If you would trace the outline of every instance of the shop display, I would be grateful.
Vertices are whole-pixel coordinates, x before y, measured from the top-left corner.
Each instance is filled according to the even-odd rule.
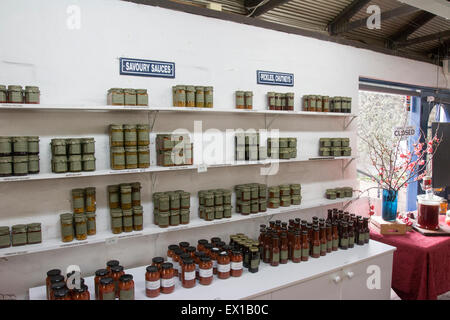
[[[154,223],[160,227],[165,228],[169,226],[176,226],[180,224],[188,224],[190,220],[190,193],[180,190],[174,191],[153,193],[152,199],[154,207],[153,211],[154,217]]]
[[[303,111],[322,112],[332,112],[347,113],[351,113],[351,105],[352,97],[333,97],[317,95],[305,95],[302,99],[302,106]]]
[[[156,138],[157,165],[166,167],[168,166],[193,165],[193,143],[191,143],[189,135],[169,134],[158,134]]]
[[[40,104],[40,92],[39,87],[35,86],[25,86],[25,89],[18,85],[8,85],[7,90],[5,85],[0,85],[0,103],[31,104]]]
[[[259,132],[255,131],[256,132],[239,132],[235,134],[235,161],[248,161],[267,160],[267,147],[260,145],[260,136]]]
[[[143,124],[132,125],[128,124],[121,125],[113,124],[109,126],[110,140],[110,158],[111,168],[114,170],[133,169],[140,168],[148,168],[150,165],[150,153],[149,146],[150,142],[149,137],[149,125]]]
[[[52,172],[59,173],[89,171],[95,171],[96,167],[95,162],[96,160],[94,155],[95,151],[95,143],[94,138],[70,138],[66,139],[51,139],[52,161],[51,159],[52,167]]]
[[[271,110],[276,110],[293,111],[294,109],[294,93],[283,93],[269,92],[267,93],[268,105],[268,109]]]
[[[335,157],[344,156],[351,156],[351,152],[352,150],[350,146],[350,138],[319,138],[319,156],[331,156]]]
[[[0,248],[7,248],[11,246],[20,246],[24,245],[37,244],[42,242],[42,238],[41,223],[31,223],[29,224],[20,224],[14,225],[10,228],[9,226],[0,226]]]
[[[108,201],[111,219],[111,230],[113,234],[119,234],[123,232],[130,232],[143,230],[143,207],[141,204],[141,186],[139,182],[132,183],[125,183],[118,185],[111,185],[107,187],[108,195]]]
[[[253,92],[251,91],[237,91],[235,92],[236,102],[236,108],[239,109],[253,109]]]
[[[342,188],[326,189],[326,194],[325,194],[327,199],[332,200],[338,199],[347,198],[353,197],[353,187],[340,187]]]
[[[107,105],[128,106],[148,106],[148,96],[147,89],[136,89],[124,88],[126,89],[118,88],[112,88],[108,90],[107,97]]]
[[[24,176],[30,174],[36,174],[40,172],[39,157],[39,136],[24,136],[6,137],[4,136],[0,138],[0,177],[15,176]]]
[[[267,138],[267,154],[269,158],[274,159],[291,159],[297,157],[297,138],[291,137],[285,138]]]
[[[173,107],[188,107],[209,108],[213,108],[213,86],[192,86],[178,85],[172,87],[173,101]]]
[[[251,184],[236,185],[234,188],[236,195],[236,213],[240,213],[243,215],[255,214],[261,212],[266,212],[268,203],[267,202],[267,184],[249,183]]]
[[[280,207],[288,207],[291,205],[300,205],[302,200],[301,191],[301,184],[284,184],[282,185],[269,187],[268,192],[268,199],[267,204],[268,208],[275,209]]]
[[[207,221],[211,221],[217,219],[227,218],[231,218],[232,214],[231,198],[232,194],[231,190],[223,189],[215,189],[213,190],[202,190],[198,192],[199,206],[199,217]]]

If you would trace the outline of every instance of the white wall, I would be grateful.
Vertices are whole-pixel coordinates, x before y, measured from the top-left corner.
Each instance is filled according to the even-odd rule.
[[[284,33],[152,7],[110,0],[50,1],[3,0],[0,4],[0,84],[37,85],[41,88],[41,104],[105,105],[107,88],[116,87],[148,88],[151,107],[171,105],[171,85],[182,84],[214,85],[214,108],[233,108],[235,90],[253,90],[255,108],[264,109],[266,91],[295,92],[295,106],[298,111],[302,94],[319,94],[351,96],[355,112],[357,105],[359,76],[435,87],[436,69],[433,65]],[[266,178],[260,175],[258,167],[243,167],[211,169],[201,175],[193,171],[159,173],[153,191],[150,174],[129,175],[6,183],[0,184],[0,226],[19,222],[44,221],[44,240],[58,235],[58,213],[70,211],[70,189],[91,186],[97,187],[98,230],[108,230],[109,224],[106,203],[106,185],[140,180],[143,185],[144,218],[146,226],[151,224],[151,192],[181,189],[194,193],[201,189],[214,188],[231,188],[238,183],[265,182],[272,184],[301,182],[303,186],[304,200],[321,198],[325,187],[357,183],[354,163],[342,174],[340,161],[287,164],[281,165],[279,174]],[[254,220],[121,241],[116,246],[95,245],[14,257],[0,263],[0,293],[11,293],[23,298],[30,286],[42,285],[47,269],[78,263],[86,275],[91,274],[109,259],[116,258],[127,268],[149,263],[152,256],[164,254],[168,244],[218,236],[227,237],[230,233],[243,232],[256,237],[259,224],[267,221],[264,217]],[[140,123],[149,120],[138,113],[11,112],[0,111],[0,135],[39,135],[41,139],[41,167],[43,172],[49,172],[48,140],[54,137],[96,136],[97,168],[108,168],[107,126],[111,123]],[[301,157],[315,156],[317,151],[310,146],[321,136],[349,136],[356,151],[356,135],[350,129],[343,133],[343,119],[281,116],[273,122],[272,128],[281,130],[283,136],[299,136]],[[193,129],[193,120],[203,120],[203,129],[264,128],[264,116],[171,114],[158,116],[154,131],[169,131],[179,128]],[[176,62],[176,79],[168,79],[120,76],[118,70],[119,56]],[[295,88],[258,86],[255,79],[257,69],[295,73]],[[81,8],[81,30],[67,29],[67,7],[74,4]],[[284,219],[300,216],[309,217],[327,212],[325,207],[277,217]],[[193,202],[192,219],[196,214],[196,206]]]

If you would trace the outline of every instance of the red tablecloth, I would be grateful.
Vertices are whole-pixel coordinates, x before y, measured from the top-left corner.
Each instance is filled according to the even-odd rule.
[[[393,266],[392,287],[401,299],[437,299],[437,296],[450,291],[450,237],[443,237],[425,236],[415,231],[408,232],[406,235],[381,235],[376,229],[372,228],[370,234],[372,239],[397,247],[397,249],[394,253]]]

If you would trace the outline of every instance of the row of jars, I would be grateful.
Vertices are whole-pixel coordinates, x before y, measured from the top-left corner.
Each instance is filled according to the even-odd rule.
[[[148,106],[148,96],[147,89],[116,88],[112,88],[108,90],[107,97],[107,105],[115,105],[122,106],[120,105],[131,106]]]
[[[183,190],[175,190],[177,191],[159,192],[155,192],[152,196],[154,208],[153,207],[154,223],[162,228],[166,228],[170,226],[177,226],[181,224],[188,224],[190,220],[190,193]]]
[[[0,103],[15,103],[20,104],[24,103],[29,104],[40,104],[40,92],[39,87],[35,86],[25,86],[25,90],[19,85],[8,85],[8,88],[4,85],[0,85]]]
[[[0,157],[18,155],[39,155],[39,136],[24,136],[8,137],[2,136],[0,139]]]
[[[149,130],[150,132],[149,125],[145,124],[112,124],[109,126],[110,144],[111,147],[129,147],[146,146],[150,145]]]
[[[297,157],[297,138],[293,137],[289,137],[285,138],[268,138],[267,143],[268,152],[268,156],[273,159],[289,159]]]
[[[332,112],[347,113],[351,113],[351,105],[352,97],[338,97],[340,96],[333,97],[317,95],[303,95],[303,111],[324,112]]]
[[[244,184],[236,185],[234,188],[236,195],[236,213],[239,213],[243,215],[255,214],[261,212],[267,212],[267,184],[250,183],[248,184]]]
[[[52,158],[51,162],[52,172],[57,173],[91,171],[95,171],[96,168],[95,163],[96,160],[94,155],[95,151],[95,143],[94,138],[88,137],[90,138],[79,138],[57,139],[52,139],[50,145],[51,143]]]
[[[239,109],[253,109],[253,92],[251,91],[237,91],[235,92],[236,104],[236,108]]]
[[[82,188],[72,189],[71,193],[72,195],[72,203],[73,213],[96,212],[96,187],[88,187],[86,188]]]
[[[353,188],[351,187],[343,187],[339,188],[334,188],[326,189],[326,198],[332,200],[339,198],[344,198],[353,197]]]
[[[87,239],[88,235],[96,235],[96,212],[86,212],[84,213],[64,213],[60,215],[61,232],[61,236],[62,242],[70,242],[75,239],[81,241]]]
[[[156,138],[157,166],[169,166],[192,165],[193,163],[193,144],[190,139],[189,135],[169,134],[158,134]]]
[[[111,169],[116,170],[133,169],[142,168],[146,168],[150,167],[150,150],[148,146],[140,146],[138,147],[111,147],[111,157],[110,161],[111,165]]]
[[[294,93],[283,93],[269,92],[267,93],[268,103],[268,109],[271,110],[276,110],[293,111],[294,109]]]
[[[172,87],[173,101],[173,107],[186,107],[209,108],[213,108],[213,86],[192,86],[178,85]]]
[[[75,279],[72,279],[72,283],[73,289],[69,289],[66,284],[69,283],[69,279],[74,273],[70,273],[66,275],[63,275],[60,269],[50,269],[46,274],[47,276],[45,280],[46,286],[46,300],[90,300],[90,293],[88,287],[85,283],[84,278],[80,278],[80,281],[77,287]]]
[[[350,138],[319,138],[319,156],[351,156],[351,147],[349,147],[350,143]]]
[[[267,147],[260,145],[260,136],[259,132],[250,132],[242,133],[244,132],[239,132],[235,134],[235,161],[248,161],[267,160]]]
[[[231,201],[232,194],[231,190],[223,189],[216,189],[212,190],[202,190],[198,192],[199,204],[199,217],[207,221],[211,221],[217,219],[227,218],[231,218],[232,214],[232,210]]]
[[[268,199],[267,206],[272,209],[275,209],[280,207],[288,207],[291,205],[300,205],[302,200],[301,193],[301,184],[284,184],[282,185],[269,187],[268,192]]]
[[[141,206],[141,186],[140,182],[134,182],[132,183],[125,183],[118,185],[111,185],[107,186],[108,196],[108,204],[110,209],[120,208],[124,210],[128,210],[135,206]]]
[[[0,226],[0,248],[6,248],[11,246],[20,246],[28,244],[34,244],[41,243],[42,241],[41,223],[32,223],[28,224],[21,224],[13,225],[10,231],[10,227],[6,226]]]
[[[22,176],[30,174],[38,174],[40,171],[39,159],[39,155],[24,155],[22,156],[4,156],[0,157],[0,177],[17,176]]]

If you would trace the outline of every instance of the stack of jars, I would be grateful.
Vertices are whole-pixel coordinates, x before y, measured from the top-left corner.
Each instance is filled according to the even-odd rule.
[[[236,97],[236,108],[239,109],[253,109],[253,92],[251,91],[236,91],[235,95]]]
[[[280,207],[288,207],[291,205],[300,205],[302,200],[301,191],[301,184],[284,184],[279,186],[273,186],[269,187],[269,198],[267,204],[268,208],[275,209]]]
[[[41,223],[31,223],[29,224],[21,224],[13,225],[10,232],[10,228],[7,226],[0,226],[0,248],[6,248],[11,246],[20,246],[28,244],[36,244],[42,242],[42,238]]]
[[[341,156],[351,156],[351,151],[353,150],[349,147],[350,143],[350,138],[319,138],[319,156],[332,156],[336,157]]]
[[[113,234],[118,234],[125,232],[139,231],[143,230],[143,208],[141,204],[141,186],[139,182],[129,183],[130,184],[125,183],[118,185],[111,185],[107,187],[108,191],[108,196],[111,220],[111,229]]]
[[[235,161],[248,161],[267,160],[267,147],[260,145],[260,136],[259,132],[254,132],[250,132],[242,133],[244,132],[239,132],[235,134]]]
[[[97,270],[95,273],[94,283],[95,287],[95,296],[96,300],[135,300],[135,287],[132,274],[126,274],[123,267],[118,260],[111,260],[106,263],[106,268]]]
[[[304,95],[303,98],[303,111],[322,112],[330,112],[347,113],[351,113],[351,105],[352,97],[333,97],[317,95]]]
[[[342,188],[326,189],[326,198],[330,200],[340,199],[350,197],[354,196],[353,195],[353,187],[340,187]]]
[[[268,138],[267,142],[268,152],[268,156],[273,159],[289,159],[297,157],[297,138],[291,137],[286,138]]]
[[[177,191],[159,192],[154,193],[152,197],[154,207],[153,211],[154,215],[154,223],[160,227],[165,228],[169,226],[176,226],[180,224],[188,224],[190,220],[190,193],[183,190],[175,190]]]
[[[52,172],[59,173],[89,171],[95,171],[96,167],[95,161],[96,161],[94,154],[95,152],[95,143],[94,138],[88,137],[90,138],[79,138],[57,139],[51,139],[52,161]]]
[[[267,93],[268,103],[268,109],[271,110],[276,110],[293,111],[294,109],[294,93],[283,93],[269,92]]]
[[[173,107],[186,107],[209,108],[213,108],[213,86],[192,86],[178,85],[172,87],[173,99]]]
[[[250,184],[235,185],[236,201],[236,212],[244,215],[255,214],[261,212],[266,212],[267,208],[267,184],[250,183]]]
[[[242,256],[242,263],[243,267],[248,269],[249,272],[254,273],[259,271],[260,258],[259,241],[254,240],[241,233],[237,233],[239,234],[230,235],[230,241],[229,245],[235,250],[241,252]],[[230,267],[233,269],[233,266]]]
[[[115,105],[122,106],[120,105],[131,106],[148,106],[148,96],[147,89],[136,89],[124,88],[126,89],[118,88],[112,88],[108,90],[107,99],[107,105]]]
[[[5,85],[0,85],[0,103],[31,104],[40,104],[40,92],[39,87],[35,86],[26,86],[24,91],[22,86],[16,85],[9,85],[7,90]]]
[[[202,190],[198,192],[199,204],[199,217],[207,221],[211,221],[217,219],[227,218],[231,218],[232,214],[231,198],[232,190],[222,189],[216,189],[212,190]]]
[[[190,137],[188,135],[170,134],[158,134],[156,138],[157,164],[159,166],[169,166],[192,165],[193,163],[193,145],[190,141]]]
[[[111,168],[114,170],[133,169],[140,168],[148,168],[150,165],[150,155],[149,146],[150,142],[149,135],[149,125],[143,124],[126,124],[122,125],[112,124],[109,129],[110,135],[110,158]]]
[[[90,300],[90,293],[88,287],[85,283],[84,277],[79,279],[79,286],[74,276],[74,272],[68,273],[65,277],[62,273],[60,269],[52,269],[47,272],[46,283],[46,296],[47,300]],[[72,285],[75,287],[72,289],[68,289],[66,282],[72,279]]]
[[[13,176],[23,176],[29,174],[36,174],[40,172],[39,161],[39,136],[19,136],[15,137],[0,137],[0,177]]]

